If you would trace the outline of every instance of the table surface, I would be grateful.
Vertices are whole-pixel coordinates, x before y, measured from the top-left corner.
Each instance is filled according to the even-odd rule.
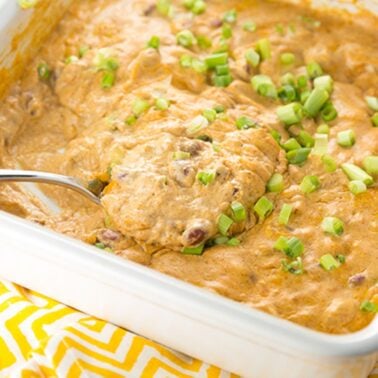
[[[39,377],[115,377],[191,377],[224,378],[237,376],[205,363],[169,349],[149,340],[125,330],[72,309],[40,294],[28,290],[0,279],[0,377],[5,376],[34,378]],[[376,366],[369,378],[378,378],[378,362]]]

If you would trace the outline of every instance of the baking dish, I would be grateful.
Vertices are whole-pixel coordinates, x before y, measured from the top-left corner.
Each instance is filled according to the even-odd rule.
[[[254,377],[274,376],[307,377],[366,376],[377,358],[378,342],[378,318],[365,329],[354,334],[339,336],[332,336],[312,331],[239,304],[222,297],[212,294],[149,269],[121,259],[7,214],[0,214],[0,236],[2,241],[0,263],[0,275],[19,284],[34,289],[74,307],[130,329],[178,350],[242,375]],[[31,51],[44,36],[32,37],[34,31],[40,29],[36,20],[45,14],[52,26],[68,2],[45,2],[46,6],[37,9],[34,15],[33,10],[19,12],[16,2],[0,2],[0,28],[2,49],[7,49],[0,57],[3,67],[13,69],[5,71],[9,82],[14,77],[13,50],[9,50],[10,36],[18,34],[19,47],[17,61],[22,65],[23,56],[22,51]],[[27,25],[28,16],[34,16],[28,27],[28,33],[22,31]],[[61,5],[58,12],[56,6]]]

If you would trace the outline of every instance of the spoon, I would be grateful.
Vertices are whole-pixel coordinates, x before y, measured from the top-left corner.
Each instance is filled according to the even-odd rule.
[[[44,172],[22,170],[0,169],[0,182],[29,182],[42,183],[53,184],[67,188],[75,191],[81,194],[90,200],[98,205],[102,205],[100,199],[93,193],[86,188],[84,183],[80,179],[68,176]]]

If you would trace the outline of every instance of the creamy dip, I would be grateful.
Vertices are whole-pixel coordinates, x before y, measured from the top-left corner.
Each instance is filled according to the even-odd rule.
[[[62,210],[57,214],[20,184],[0,185],[0,208],[139,263],[272,314],[321,331],[339,333],[356,331],[371,322],[378,307],[378,195],[377,184],[378,126],[378,54],[377,19],[370,15],[361,15],[357,20],[340,12],[313,11],[306,7],[263,1],[180,1],[85,0],[75,2],[0,106],[0,163],[2,167],[49,171],[82,178],[102,198],[103,208],[92,204],[77,194],[58,187],[39,186]]]

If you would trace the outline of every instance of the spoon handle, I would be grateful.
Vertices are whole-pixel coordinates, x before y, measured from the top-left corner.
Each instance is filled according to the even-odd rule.
[[[53,184],[67,188],[71,189],[81,194],[93,202],[99,205],[101,204],[100,199],[90,191],[86,188],[81,180],[73,177],[67,176],[51,173],[46,172],[30,171],[22,170],[0,169],[0,182],[29,182],[42,183]]]

